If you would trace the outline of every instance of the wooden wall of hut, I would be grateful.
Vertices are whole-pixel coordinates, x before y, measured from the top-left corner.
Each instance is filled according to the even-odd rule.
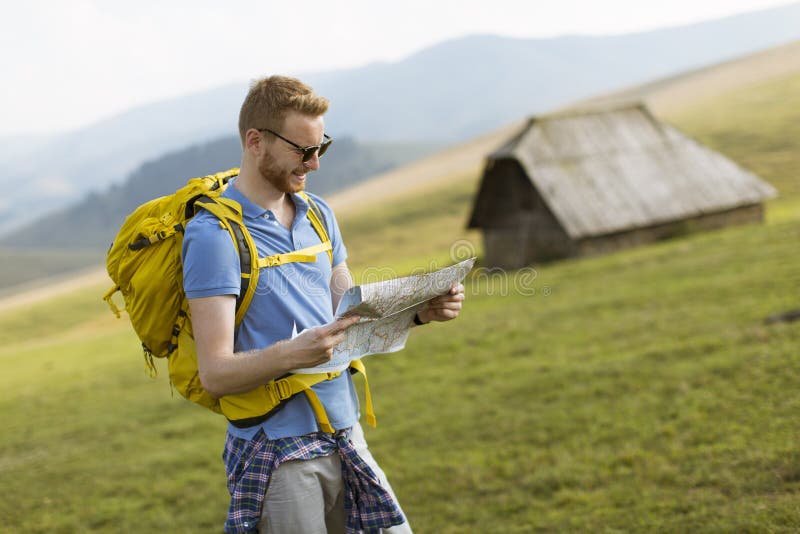
[[[578,251],[576,244],[570,240],[517,161],[509,160],[496,160],[486,168],[478,197],[480,201],[475,210],[473,221],[479,221],[483,231],[485,256],[487,267],[518,268],[537,262],[575,255]]]
[[[753,204],[733,209],[636,229],[584,239],[577,242],[578,256],[588,256],[602,254],[629,247],[647,244],[657,241],[689,234],[693,232],[719,229],[735,225],[763,222],[764,210],[762,204]]]

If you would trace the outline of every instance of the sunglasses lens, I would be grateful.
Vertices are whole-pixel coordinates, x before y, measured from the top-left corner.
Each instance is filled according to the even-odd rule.
[[[326,151],[331,144],[333,142],[329,139],[322,143],[322,144],[319,149],[319,154],[317,154],[321,157]]]
[[[319,146],[313,147],[309,147],[302,149],[302,162],[308,162],[318,151],[318,157],[322,156],[330,145],[332,141],[330,137]]]

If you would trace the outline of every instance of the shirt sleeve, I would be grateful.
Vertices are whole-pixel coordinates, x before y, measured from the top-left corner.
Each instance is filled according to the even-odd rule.
[[[221,227],[216,218],[199,216],[187,223],[182,246],[183,278],[184,291],[189,299],[222,295],[239,295],[241,286],[241,275],[238,255],[229,232]]]

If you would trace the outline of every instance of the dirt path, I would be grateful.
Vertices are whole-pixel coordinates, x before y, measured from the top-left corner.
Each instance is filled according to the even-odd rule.
[[[32,304],[88,287],[99,285],[107,281],[110,288],[112,283],[108,276],[105,267],[96,267],[89,270],[85,270],[66,277],[51,278],[40,280],[35,283],[28,283],[18,288],[14,293],[0,298],[0,313],[5,313],[16,308]]]

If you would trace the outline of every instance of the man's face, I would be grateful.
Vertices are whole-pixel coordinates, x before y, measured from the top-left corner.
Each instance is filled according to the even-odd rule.
[[[295,193],[301,191],[305,188],[307,173],[315,171],[319,168],[319,158],[316,154],[306,162],[302,162],[302,156],[294,146],[277,137],[265,132],[264,137],[265,145],[258,162],[258,169],[263,178],[278,190],[284,193]],[[313,117],[295,112],[290,112],[287,116],[281,129],[276,131],[282,136],[303,147],[321,144],[323,139],[324,123],[322,116]]]

